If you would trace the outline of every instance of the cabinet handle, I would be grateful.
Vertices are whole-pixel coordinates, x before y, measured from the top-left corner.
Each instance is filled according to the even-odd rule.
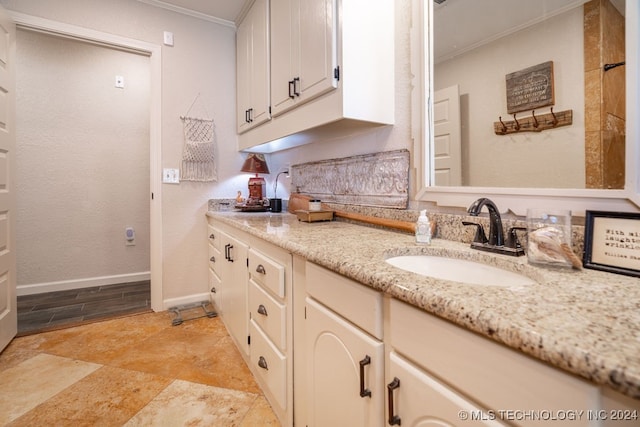
[[[365,366],[370,364],[371,362],[371,358],[367,355],[366,354],[365,358],[360,361],[359,360],[360,370],[360,397],[371,397],[372,394],[370,390],[365,388],[365,381],[364,376],[365,376],[364,372]]]
[[[260,304],[257,310],[258,313],[265,316],[268,316],[266,308],[264,305]]]
[[[215,287],[212,287],[211,290],[212,293],[217,293],[217,291]]]
[[[215,240],[215,236],[212,232],[212,235],[211,233],[209,237],[211,240]]]
[[[401,418],[397,415],[394,414],[394,405],[393,390],[400,388],[400,380],[396,377],[394,377],[393,381],[387,385],[388,391],[388,403],[389,417],[388,421],[389,425],[401,425]]]
[[[293,80],[294,95],[299,97],[300,95],[298,88],[300,80],[300,78],[299,77],[295,77]]]
[[[214,263],[216,262],[215,257],[216,256],[212,256],[211,258],[210,256],[210,261]]]
[[[225,259],[230,262],[234,262],[233,258],[232,260],[231,249],[233,249],[233,245],[229,244],[226,244],[225,247]]]
[[[252,122],[253,122],[253,108],[251,108],[248,110],[249,114],[249,120],[247,121]]]
[[[289,98],[293,99],[295,96],[295,85],[294,80],[292,80],[288,82],[289,88]]]
[[[260,274],[265,274],[266,276],[266,271],[263,265],[261,264],[259,264],[256,268],[256,272]]]
[[[263,356],[260,356],[258,362],[258,366],[263,369],[268,370],[268,368],[266,360]]]
[[[248,123],[249,123],[249,118],[248,113],[249,115],[249,110],[247,110],[249,109],[245,110],[245,122]]]

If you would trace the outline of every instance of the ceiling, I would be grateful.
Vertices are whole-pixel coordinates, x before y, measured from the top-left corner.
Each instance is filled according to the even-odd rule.
[[[246,5],[247,8],[254,0],[138,0],[146,3],[173,10],[186,12],[190,11],[200,15],[204,15],[214,20],[221,20],[233,23],[244,13]]]

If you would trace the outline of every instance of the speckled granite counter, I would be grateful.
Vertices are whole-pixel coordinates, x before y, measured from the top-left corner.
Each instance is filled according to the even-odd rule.
[[[437,239],[429,246],[416,245],[413,235],[336,221],[313,223],[299,222],[293,214],[221,212],[210,211],[207,215],[297,254],[311,261],[485,336],[596,383],[606,385],[633,398],[640,399],[640,279],[591,270],[549,270],[529,265],[525,257],[516,258],[470,250],[468,244]],[[403,271],[384,262],[389,256],[421,253],[437,254],[486,262],[499,267],[522,273],[537,281],[537,285],[519,288],[485,287],[438,280]]]

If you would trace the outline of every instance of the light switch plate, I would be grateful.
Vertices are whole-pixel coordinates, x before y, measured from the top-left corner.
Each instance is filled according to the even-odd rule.
[[[163,170],[163,183],[178,184],[179,184],[179,169],[165,168]]]

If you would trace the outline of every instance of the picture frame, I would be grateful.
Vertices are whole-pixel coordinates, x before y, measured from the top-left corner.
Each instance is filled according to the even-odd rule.
[[[636,277],[640,277],[640,213],[594,211],[586,210],[583,265],[586,268],[599,270]]]

